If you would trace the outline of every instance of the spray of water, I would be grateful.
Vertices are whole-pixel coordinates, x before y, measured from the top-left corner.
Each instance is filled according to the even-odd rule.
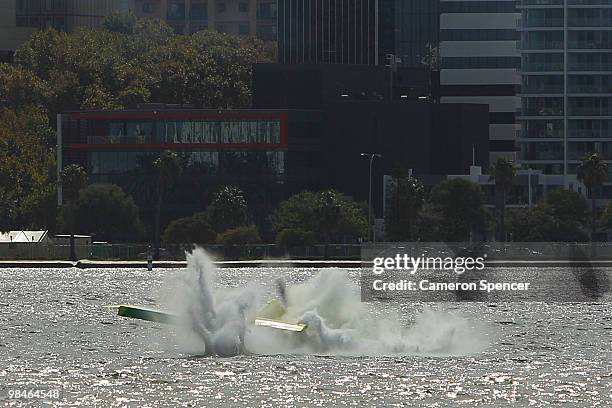
[[[287,311],[286,320],[307,323],[306,333],[295,334],[257,326],[253,324],[257,312],[264,303],[264,289],[254,284],[239,288],[220,290],[214,286],[216,270],[209,258],[201,248],[187,255],[188,268],[179,276],[172,302],[172,306],[180,320],[176,330],[184,352],[194,354],[209,354],[229,356],[246,352],[259,354],[300,353],[355,355],[421,354],[426,355],[463,355],[481,352],[488,344],[486,330],[465,318],[445,312],[425,309],[409,327],[405,327],[398,316],[388,315],[378,316],[372,306],[361,302],[359,289],[342,269],[325,269],[303,284],[283,286],[283,297]]]

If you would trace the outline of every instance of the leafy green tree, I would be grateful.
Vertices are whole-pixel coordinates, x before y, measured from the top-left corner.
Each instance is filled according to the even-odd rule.
[[[587,188],[591,201],[591,239],[593,242],[596,238],[597,227],[596,223],[597,219],[596,198],[596,193],[607,180],[608,176],[608,166],[600,157],[597,153],[592,153],[583,158],[577,169],[577,177],[579,181],[583,182]]]
[[[25,106],[17,111],[6,108],[0,108],[0,231],[4,230],[36,228],[53,229],[55,222],[55,196],[56,192],[55,179],[55,163],[54,150],[51,146],[54,135],[48,124],[48,119],[44,112],[38,108]]]
[[[215,231],[221,233],[227,230],[246,225],[248,220],[247,209],[247,203],[245,193],[240,189],[234,186],[223,186],[214,193],[211,202],[207,209],[208,217]]]
[[[250,105],[251,98],[252,64],[259,62],[272,62],[271,55],[265,44],[257,39],[247,39],[207,30],[189,35],[175,35],[165,22],[145,19],[134,21],[130,14],[117,14],[109,17],[105,22],[106,30],[82,28],[72,33],[63,33],[50,29],[33,33],[29,40],[18,49],[15,55],[16,66],[31,72],[43,82],[48,93],[46,105],[51,114],[72,109],[117,109],[131,107],[137,103],[150,102],[192,104],[198,107],[245,107]]]
[[[581,229],[588,217],[586,202],[580,194],[564,189],[560,189],[549,192],[546,198],[531,209],[512,209],[506,221],[506,227],[515,242],[568,242],[583,241],[587,238]]]
[[[440,210],[428,201],[426,201],[418,215],[415,221],[416,221],[415,239],[424,242],[431,242],[444,241],[445,239],[443,229],[444,225],[443,220],[443,216]]]
[[[163,198],[164,194],[171,188],[172,188],[178,179],[182,171],[177,155],[173,152],[168,150],[161,153],[159,157],[154,161],[154,165],[157,171],[158,178],[157,183],[157,195],[155,216],[154,245],[154,258],[159,260],[160,228],[160,224]]]
[[[87,184],[87,176],[85,170],[79,165],[73,164],[65,167],[61,172],[60,181],[62,192],[62,218],[65,222],[62,226],[68,229],[70,236],[70,260],[76,261],[75,240],[74,241],[75,230],[77,226],[76,220],[77,208],[77,202],[80,192]]]
[[[62,217],[74,218],[77,230],[94,234],[97,240],[114,241],[133,241],[141,239],[144,233],[144,226],[140,220],[139,211],[131,196],[125,193],[119,186],[110,184],[93,184],[84,188],[79,192],[78,197],[74,204],[68,207],[71,213],[62,212]],[[61,220],[61,224],[70,224],[71,220]]]
[[[136,28],[137,22],[137,17],[131,12],[115,12],[107,16],[104,20],[102,24],[103,28],[107,30],[112,32],[116,32],[124,34],[133,34]]]
[[[401,170],[395,169],[393,180],[390,185],[385,214],[385,227],[386,239],[389,241],[410,241],[414,239],[415,234],[417,217],[423,206],[425,197],[425,191],[422,183],[418,180],[412,177],[408,177],[402,174]]]
[[[315,235],[313,231],[302,231],[302,230],[286,228],[279,232],[276,237],[276,244],[284,248],[291,248],[301,246],[308,246],[316,244],[316,239]]]
[[[31,71],[25,68],[5,63],[0,63],[0,106],[8,107],[14,110],[21,110],[29,108],[42,106],[46,102],[47,93],[45,87],[45,83],[41,80]]]
[[[318,192],[305,192],[299,193],[282,202],[272,216],[272,222],[274,230],[279,233],[287,229],[313,233],[316,237],[317,241],[322,243],[343,242],[347,239],[352,240],[365,236],[367,229],[367,205],[363,203],[357,203],[352,198],[333,190]]]
[[[242,226],[230,229],[218,235],[216,241],[218,244],[227,245],[235,245],[254,244],[261,243],[261,239],[257,227],[254,225],[249,225],[247,226]]]
[[[438,228],[439,234],[438,240],[452,242],[465,242],[470,240],[473,233],[484,233],[486,226],[486,214],[483,203],[482,191],[479,185],[470,181],[464,179],[456,178],[457,179],[448,180],[438,184],[433,188],[430,194],[429,201],[431,205],[430,210],[438,213],[437,217],[441,221]]]
[[[586,202],[582,196],[578,193],[567,189],[559,188],[548,193],[544,202],[547,205],[551,207],[551,214],[558,219],[563,220],[578,227],[586,223],[588,218],[588,211]]]
[[[505,158],[499,157],[490,169],[490,179],[495,181],[495,188],[499,198],[497,204],[499,216],[497,226],[498,235],[497,238],[500,241],[506,241],[505,220],[507,195],[510,191],[512,187],[514,178],[516,174],[516,168],[514,162]]]
[[[172,244],[196,244],[198,245],[211,244],[215,242],[217,235],[212,228],[208,219],[207,213],[202,212],[194,214],[190,217],[181,218],[170,222],[164,231],[162,239],[165,243]]]

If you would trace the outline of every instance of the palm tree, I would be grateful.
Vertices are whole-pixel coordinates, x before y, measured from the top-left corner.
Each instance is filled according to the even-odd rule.
[[[504,242],[506,238],[505,231],[505,218],[506,196],[512,187],[514,178],[516,174],[516,168],[513,161],[509,160],[506,158],[498,158],[490,170],[490,180],[495,180],[495,185],[496,193],[501,193],[501,202],[499,202],[499,210],[498,239]]]
[[[607,179],[608,175],[607,164],[601,160],[600,156],[596,153],[592,153],[583,158],[577,169],[577,177],[579,181],[583,182],[587,188],[592,204],[591,214],[592,218],[591,225],[591,241],[595,240],[596,230],[596,200],[595,193],[596,189],[600,188]]]
[[[69,220],[70,238],[70,261],[76,261],[75,241],[74,236],[76,224],[76,202],[80,192],[87,184],[87,176],[85,170],[79,165],[72,164],[64,168],[60,175],[60,184],[62,188],[62,197],[66,200],[67,216]]]
[[[165,151],[153,162],[158,174],[157,193],[157,200],[155,217],[154,258],[159,260],[160,232],[160,221],[163,196],[164,192],[170,188],[177,180],[182,170],[178,157],[173,151]]]

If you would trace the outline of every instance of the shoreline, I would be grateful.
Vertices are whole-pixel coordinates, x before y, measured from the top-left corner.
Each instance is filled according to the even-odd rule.
[[[147,269],[147,261],[140,260],[130,261],[108,261],[80,260],[75,262],[60,260],[0,260],[0,269],[15,268],[56,268],[99,269]],[[215,266],[222,268],[263,268],[284,268],[288,267],[301,268],[362,268],[362,260],[299,260],[277,259],[268,259],[266,260],[214,261]],[[534,260],[498,260],[485,262],[487,267],[537,267],[541,268],[560,267],[612,267],[612,260],[544,260],[540,261]],[[188,262],[180,260],[153,261],[153,269],[185,268]]]

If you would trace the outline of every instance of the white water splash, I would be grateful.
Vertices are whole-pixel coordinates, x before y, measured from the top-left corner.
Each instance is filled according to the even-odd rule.
[[[484,350],[488,345],[486,329],[467,319],[447,312],[425,309],[408,328],[403,325],[399,317],[387,314],[383,317],[375,315],[370,304],[361,302],[359,288],[348,276],[345,270],[337,269],[324,269],[304,283],[286,287],[287,320],[306,323],[308,327],[303,334],[290,333],[252,325],[256,314],[265,301],[262,288],[253,284],[240,288],[221,290],[214,287],[216,268],[202,249],[197,249],[187,256],[188,268],[180,276],[172,302],[174,310],[180,318],[177,332],[183,352],[194,354],[214,354],[222,356],[229,356],[247,352],[261,354],[287,354],[306,353],[352,355],[379,355],[402,354],[451,356],[473,354]]]

